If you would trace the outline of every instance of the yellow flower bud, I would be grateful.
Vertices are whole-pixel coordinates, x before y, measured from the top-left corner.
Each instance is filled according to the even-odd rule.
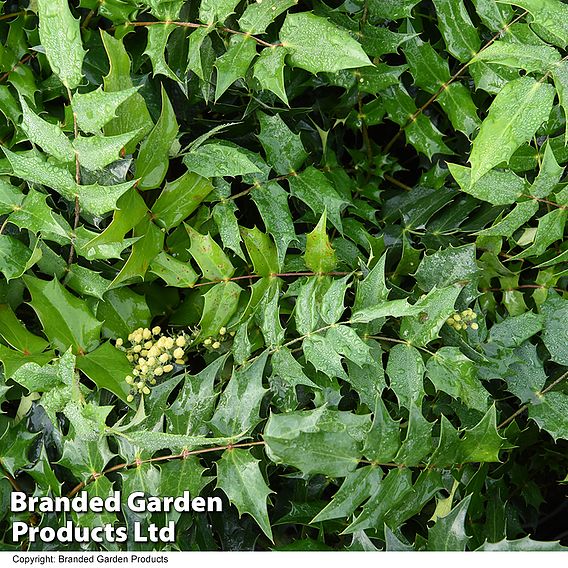
[[[144,387],[144,383],[145,382],[141,381],[136,384],[138,385],[136,385],[138,389],[142,389]]]
[[[182,348],[178,347],[173,353],[174,358],[179,359],[181,359],[182,358],[184,354],[184,350]]]
[[[153,335],[159,335],[161,331],[161,328],[158,326],[156,326],[151,330]]]
[[[164,353],[159,356],[159,361],[162,363],[167,363],[170,358],[170,355],[166,353]]]
[[[140,366],[141,365],[144,365],[146,363],[146,359],[144,357],[140,357],[138,362]]]
[[[147,340],[151,338],[152,334],[150,330],[151,329],[145,328],[142,333],[143,339]]]
[[[152,378],[150,381],[151,384],[154,385],[157,383],[156,379]]]
[[[173,369],[173,365],[169,364],[163,367],[164,372],[167,373],[172,371]]]
[[[143,339],[143,337],[141,333],[136,333],[133,339],[134,343],[141,343]]]
[[[214,349],[218,349],[221,345],[219,341],[215,341],[212,345],[213,350]]]
[[[153,346],[153,342],[152,341],[148,341],[144,343],[144,345],[145,349],[149,349]]]
[[[146,386],[144,386],[142,390],[142,391],[145,395],[149,395],[150,393],[150,389]]]
[[[142,350],[142,346],[140,345],[135,345],[133,348],[133,352],[138,353]]]
[[[155,365],[157,361],[155,357],[149,357],[147,361],[147,362],[149,366],[153,366]]]
[[[127,402],[133,402],[134,398],[135,397],[131,394],[130,393],[127,397]]]
[[[479,326],[477,323],[472,323],[471,325],[471,329],[474,330],[478,330]]]
[[[212,341],[212,339],[210,338],[208,338],[204,340],[204,345],[211,345]]]
[[[131,354],[129,354],[127,355],[127,359],[129,362],[133,362],[134,358]]]
[[[163,375],[164,371],[162,367],[158,366],[160,367],[156,367],[153,372],[154,376],[159,376]]]
[[[221,327],[219,331],[220,336],[221,335],[225,335],[227,331],[226,327]]]
[[[186,343],[185,337],[182,336],[178,336],[175,342],[178,347],[183,347],[187,344]]]
[[[121,338],[117,338],[116,342],[115,343],[116,347],[120,347],[123,346],[123,339]]]
[[[142,349],[140,353],[143,357],[146,357],[148,354],[148,350],[146,349]]]
[[[135,368],[132,372],[134,376],[138,376],[140,374],[139,369]]]
[[[185,364],[185,361],[182,359],[176,359],[175,362],[176,364],[181,365]]]
[[[128,375],[125,379],[126,383],[130,384],[134,384],[133,383],[134,380],[132,376]]]
[[[147,365],[142,365],[141,368],[141,373],[145,375],[146,374],[147,374],[149,369]]]
[[[148,355],[152,357],[158,357],[160,354],[160,350],[157,346],[153,345],[148,351]]]
[[[167,337],[165,341],[165,346],[167,349],[171,349],[174,345],[174,341],[171,337]]]
[[[462,318],[461,317],[457,312],[456,314],[454,314],[453,318],[455,321],[460,322]]]

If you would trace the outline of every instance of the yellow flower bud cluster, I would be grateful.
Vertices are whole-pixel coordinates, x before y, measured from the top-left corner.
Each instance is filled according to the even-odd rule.
[[[456,330],[456,331],[465,330],[469,327],[473,330],[477,330],[479,327],[475,320],[477,319],[477,313],[470,308],[468,308],[460,312],[456,312],[449,317],[445,322]]]
[[[203,341],[203,345],[207,350],[211,351],[215,351],[220,349],[223,342],[230,338],[235,336],[235,332],[228,332],[227,327],[221,327],[217,336],[208,337]]]
[[[127,399],[131,403],[136,395],[150,395],[150,385],[155,385],[158,378],[171,372],[174,368],[174,364],[181,365],[186,364],[187,358],[184,349],[188,343],[185,332],[175,336],[168,336],[162,333],[161,327],[157,326],[151,329],[147,328],[140,328],[131,333],[128,337],[129,346],[125,346],[125,342],[121,337],[116,340],[115,346],[126,353],[127,358],[133,365],[132,375],[128,375],[125,380],[131,389]]]

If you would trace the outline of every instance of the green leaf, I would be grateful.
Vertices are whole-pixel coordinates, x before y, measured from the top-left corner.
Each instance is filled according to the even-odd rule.
[[[255,2],[247,6],[243,14],[238,21],[240,30],[252,34],[261,34],[265,33],[266,29],[278,16],[296,3],[295,0],[265,0],[262,2]]]
[[[258,137],[266,153],[267,159],[267,163],[272,166],[276,173],[283,175],[293,174],[302,166],[308,156],[301,141],[300,135],[293,133],[279,115],[270,116],[264,113],[259,112],[258,115],[260,126],[260,133]]]
[[[368,459],[381,463],[388,463],[394,458],[400,447],[400,422],[392,419],[384,403],[380,397],[376,397],[376,404],[374,411],[372,426],[366,437],[363,453]]]
[[[527,182],[510,171],[490,171],[483,175],[476,181],[472,183],[472,169],[457,164],[447,163],[451,174],[457,182],[461,189],[472,196],[495,205],[503,205],[514,203],[528,188]]]
[[[403,464],[410,467],[419,465],[432,450],[432,442],[431,437],[433,424],[425,419],[420,409],[420,403],[413,402],[409,407],[409,418],[406,436],[399,450],[394,458],[394,462],[398,464]]]
[[[285,61],[288,51],[282,47],[272,47],[263,49],[255,62],[253,69],[253,75],[259,82],[261,88],[272,92],[278,97],[287,105],[289,105],[284,82],[284,73]]]
[[[518,347],[531,337],[542,330],[547,315],[536,314],[532,312],[527,312],[518,316],[509,317],[501,322],[494,324],[489,333],[489,340],[496,342],[506,347]]]
[[[471,184],[475,183],[486,173],[503,162],[507,163],[515,151],[525,142],[531,139],[543,122],[548,119],[555,94],[554,88],[549,84],[537,81],[531,77],[526,76],[512,81],[506,84],[496,97],[489,108],[488,115],[482,124],[479,132],[473,143],[472,151],[470,156],[471,170]]]
[[[289,64],[294,67],[299,67],[315,74],[323,71],[328,72],[334,72],[344,69],[367,66],[372,64],[359,44],[345,31],[337,27],[326,19],[311,13],[288,13],[279,34],[280,40],[289,53]]]
[[[489,408],[485,415],[475,427],[466,431],[462,441],[462,462],[499,462],[498,454],[503,444],[504,439],[498,433],[497,429],[495,404]]]
[[[475,61],[482,61],[519,69],[523,69],[528,72],[536,72],[543,73],[550,69],[555,68],[560,60],[560,55],[556,49],[544,45],[542,46],[515,44],[503,41],[497,41],[492,44],[476,55]]]
[[[151,317],[151,313],[144,297],[127,288],[120,288],[106,292],[102,302],[98,302],[96,315],[98,320],[104,322],[102,327],[103,335],[114,338],[119,338],[126,339],[131,332],[141,327],[144,328],[150,325]]]
[[[197,375],[186,375],[183,385],[176,399],[166,411],[166,415],[169,423],[169,431],[176,434],[193,435],[206,435],[209,431],[207,424],[214,412],[218,394],[215,390],[214,385],[219,374],[223,369],[227,360],[227,356],[222,356],[217,358]]]
[[[564,49],[568,44],[568,7],[563,3],[558,0],[498,0],[500,3],[518,6],[530,12],[532,19],[532,24],[535,28],[535,31],[546,40]]]
[[[331,378],[338,377],[347,380],[347,376],[342,365],[342,355],[336,351],[335,346],[330,340],[325,337],[320,335],[313,334],[308,336],[303,340],[302,347],[306,360],[312,364],[316,370],[322,372]]]
[[[177,226],[193,212],[213,189],[212,184],[206,179],[198,175],[191,172],[187,172],[176,180],[167,183],[152,207],[152,211],[158,218],[158,222],[163,223],[166,228],[169,229]]]
[[[417,4],[419,0],[370,0],[368,5],[370,14],[374,17],[383,19],[394,20],[405,18],[411,16],[412,8]]]
[[[96,348],[99,343],[101,324],[92,314],[86,304],[66,290],[56,279],[49,281],[43,281],[33,277],[25,276],[24,281],[32,297],[31,306],[37,314],[46,335],[54,347],[63,353],[71,346],[75,354],[83,354]]]
[[[153,125],[144,98],[137,92],[122,103],[116,110],[116,117],[106,124],[104,131],[105,135],[110,136],[124,134],[134,131],[138,132],[134,140],[130,142],[126,148],[126,153],[132,153],[137,143],[151,130]],[[106,32],[101,31],[102,42],[110,63],[109,73],[104,78],[104,90],[109,93],[127,90],[134,87],[130,76],[131,62],[122,41],[113,37]]]
[[[44,339],[30,332],[16,316],[8,304],[0,304],[0,335],[5,342],[15,349],[25,354],[42,353],[48,346],[48,342]]]
[[[41,366],[45,365],[55,357],[56,355],[54,351],[46,351],[42,353],[27,355],[19,351],[10,349],[1,344],[0,345],[0,360],[4,367],[3,371],[5,377],[11,377],[19,368],[28,363],[32,362]]]
[[[323,173],[312,166],[311,165],[299,174],[289,178],[290,189],[292,195],[307,204],[316,216],[321,216],[325,210],[332,225],[342,233],[341,212],[348,203],[339,195]]]
[[[357,468],[361,455],[362,441],[370,425],[369,415],[363,416],[344,411],[336,411],[321,407],[314,410],[294,412],[283,414],[272,414],[267,422],[263,436],[266,443],[266,448],[269,458],[276,463],[281,463],[295,467],[307,475],[318,473],[332,477],[345,477]]]
[[[132,132],[114,136],[103,136],[97,135],[89,137],[80,136],[73,141],[73,146],[79,157],[80,165],[84,168],[91,170],[99,170],[118,160],[120,153],[137,134],[137,132]]]
[[[248,450],[234,448],[223,453],[220,460],[216,462],[217,468],[217,487],[223,490],[239,511],[239,514],[248,513],[254,518],[268,539],[273,540],[272,531],[268,514],[266,500],[268,496],[272,492],[266,484],[259,467],[260,460],[255,459]]]
[[[512,16],[512,9],[508,6],[502,5],[491,0],[473,0],[477,14],[485,25],[492,31],[495,32],[500,31],[510,20]]]
[[[412,490],[411,471],[405,468],[398,469],[391,469],[371,497],[365,504],[362,511],[348,527],[344,530],[342,534],[351,534],[357,531],[373,527],[381,526],[384,518],[387,513],[398,506],[408,495]]]
[[[124,193],[117,201],[112,221],[103,232],[88,240],[85,244],[86,250],[92,250],[113,243],[124,242],[126,234],[142,221],[148,211],[146,204],[136,189],[132,188]]]
[[[133,244],[131,253],[128,259],[110,285],[110,287],[115,287],[125,282],[130,282],[144,278],[153,259],[163,250],[164,238],[164,233],[153,223],[145,216],[140,223],[135,227],[133,235],[140,238]]]
[[[394,85],[386,90],[384,96],[384,105],[390,119],[404,128],[404,130],[407,142],[430,159],[436,154],[452,154],[452,152],[442,140],[442,134],[432,123],[429,118],[422,113],[417,113],[417,108],[413,99],[401,85]],[[415,117],[415,120],[409,121],[410,117]]]
[[[132,374],[132,365],[127,359],[125,354],[116,348],[107,341],[95,350],[82,357],[78,357],[76,363],[78,368],[96,384],[98,388],[103,388],[113,393],[125,402],[130,391],[130,387],[125,381],[126,376]]]
[[[136,160],[135,177],[139,179],[138,188],[142,190],[147,190],[159,187],[166,175],[169,165],[169,154],[178,132],[178,125],[174,111],[164,88],[162,88],[162,108],[160,116],[156,124],[148,136],[141,145],[138,156]]]
[[[153,71],[153,78],[157,75],[163,75],[181,84],[183,84],[171,68],[166,61],[165,54],[166,47],[170,36],[177,27],[172,24],[164,24],[151,26],[147,28],[148,34],[147,45],[144,54],[148,56],[151,62]]]
[[[529,342],[527,342],[514,351],[514,362],[508,366],[506,376],[507,388],[511,392],[524,403],[530,402],[536,404],[540,404],[540,393],[546,382],[547,378],[542,362],[537,354],[537,348]]]
[[[246,366],[233,370],[232,376],[220,397],[217,408],[210,422],[213,431],[224,436],[237,436],[241,437],[252,430],[260,420],[259,414],[261,402],[267,391],[262,385],[263,374],[268,356],[266,351]]]
[[[30,249],[20,241],[14,237],[7,235],[0,234],[0,271],[4,276],[8,282],[12,280],[20,277],[38,261],[42,254],[39,248]]]
[[[552,70],[552,76],[554,80],[554,84],[558,95],[560,105],[563,109],[565,118],[568,119],[568,62],[564,61],[560,61]],[[568,130],[565,131],[564,141],[565,145],[568,144]]]
[[[533,242],[530,246],[520,253],[511,259],[525,258],[533,256],[539,256],[545,252],[551,244],[563,238],[564,234],[564,229],[568,215],[568,211],[557,208],[539,218],[537,227]]]
[[[93,134],[99,133],[103,127],[116,117],[117,109],[138,91],[138,88],[134,87],[127,88],[123,90],[111,91],[103,91],[101,86],[98,89],[84,94],[79,93],[74,96],[72,102],[72,108],[79,127],[83,132]]]
[[[214,66],[217,70],[217,79],[215,93],[216,102],[236,80],[244,77],[252,61],[256,55],[256,41],[246,34],[244,35],[233,35],[230,39],[228,49],[221,57],[217,58]]]
[[[428,550],[435,551],[464,551],[470,538],[466,533],[465,529],[466,517],[472,495],[468,495],[455,507],[450,512],[446,517],[439,518],[433,527],[428,530]]]
[[[539,209],[539,203],[535,200],[528,200],[523,202],[516,204],[514,209],[502,219],[490,227],[481,231],[476,234],[483,236],[498,236],[511,237],[515,231],[529,221]]]
[[[390,380],[390,386],[396,395],[400,405],[409,408],[413,402],[420,402],[424,395],[423,380],[425,368],[420,352],[414,347],[410,345],[395,345],[390,352],[386,370]]]
[[[568,301],[560,296],[554,294],[550,294],[542,307],[542,313],[544,317],[544,324],[543,328],[542,339],[551,356],[552,361],[568,367]]]
[[[245,256],[240,245],[241,241],[241,236],[236,215],[237,207],[233,201],[224,201],[216,204],[213,208],[213,217],[218,228],[220,236],[224,246],[231,250],[241,258],[245,260]]]
[[[347,281],[349,280],[350,276],[349,275],[342,278],[333,280],[324,294],[321,301],[321,305],[319,309],[323,321],[328,324],[334,324],[339,321],[345,309],[344,300],[348,287]]]
[[[279,274],[280,268],[276,248],[270,237],[255,227],[252,229],[241,228],[241,233],[243,237],[247,251],[252,261],[255,274],[265,277],[270,277],[275,274]]]
[[[153,259],[149,266],[149,271],[158,276],[165,282],[167,286],[171,286],[179,288],[191,288],[198,279],[198,275],[188,262],[183,262],[162,251]]]
[[[564,172],[564,168],[558,164],[550,143],[548,142],[546,145],[540,168],[538,175],[532,185],[530,192],[532,196],[539,198],[545,198],[551,193],[559,182]]]
[[[326,232],[326,222],[327,218],[325,209],[317,225],[313,231],[306,236],[306,251],[304,256],[306,265],[309,269],[319,274],[330,272],[335,268],[337,261],[335,252],[332,247]]]
[[[110,186],[88,185],[77,185],[73,176],[66,170],[48,162],[44,162],[40,157],[13,153],[4,148],[5,153],[13,169],[15,175],[31,183],[38,183],[54,189],[71,202],[78,198],[81,209],[95,215],[102,215],[116,208],[116,203],[120,196],[134,185],[134,180]]]
[[[381,469],[375,466],[365,466],[354,471],[347,476],[339,489],[335,494],[331,502],[316,515],[310,524],[327,521],[332,519],[348,517],[366,500],[375,492],[378,486],[380,486],[382,474]]]
[[[259,168],[251,161],[245,153],[237,147],[228,145],[218,142],[212,142],[193,149],[183,157],[183,161],[190,172],[194,172],[206,178],[227,176],[231,177],[260,172]]]
[[[288,203],[288,193],[276,182],[268,182],[253,189],[250,195],[258,209],[267,231],[273,238],[275,242],[278,254],[278,265],[282,265],[290,243],[296,240],[296,235],[293,222],[292,217]]]
[[[50,154],[59,160],[64,162],[73,160],[75,156],[73,148],[70,141],[58,125],[47,122],[34,113],[27,104],[24,98],[20,96],[20,102],[22,109],[22,120],[21,127],[28,137],[31,142],[40,146],[46,152]]]
[[[488,407],[487,399],[489,394],[482,385],[478,378],[475,363],[469,359],[456,347],[442,347],[426,362],[427,375],[437,389],[459,399],[469,408],[485,413]]]
[[[236,283],[230,282],[220,282],[211,287],[204,295],[204,305],[201,318],[199,322],[200,333],[200,337],[204,339],[218,334],[220,329],[228,323],[237,310],[239,298],[242,290]]]
[[[517,551],[521,552],[538,551],[565,551],[567,547],[560,545],[559,541],[539,541],[531,539],[528,535],[522,538],[514,540],[509,540],[505,539],[498,542],[486,542],[476,549],[476,551],[501,552],[508,552]]]
[[[415,80],[416,85],[422,88],[432,95],[437,94],[444,85],[443,89],[439,94],[437,100],[447,114],[454,128],[469,136],[476,130],[480,123],[475,105],[467,88],[463,85],[455,82],[447,85],[451,77],[448,64],[429,43],[422,42],[417,36],[405,42],[404,52],[411,72]],[[409,25],[407,31],[412,32],[414,31]]]
[[[563,393],[554,391],[545,394],[537,393],[539,403],[529,405],[529,417],[535,421],[541,429],[545,430],[552,436],[555,441],[559,438],[568,439],[568,396]]]
[[[448,51],[462,63],[468,62],[479,50],[481,45],[481,41],[477,33],[476,27],[472,23],[465,6],[461,0],[434,0],[434,4],[438,18],[438,25],[447,47]]]
[[[413,345],[424,346],[436,339],[441,328],[454,311],[454,306],[457,299],[461,292],[461,287],[456,285],[437,289],[435,288],[426,296],[417,301],[413,308],[421,311],[416,315],[406,316],[401,323],[400,333],[401,337]]]
[[[191,246],[189,250],[192,256],[199,266],[205,278],[212,281],[228,279],[234,274],[234,268],[228,257],[210,235],[202,235],[186,224],[185,226],[191,240]]]
[[[228,16],[234,13],[235,8],[238,4],[238,0],[203,0],[200,5],[199,14],[199,19],[203,22],[210,24],[217,22],[224,22]]]
[[[86,53],[82,45],[81,34],[79,21],[72,17],[68,2],[64,0],[38,0],[37,4],[39,16],[39,32],[41,44],[45,50],[46,55],[52,70],[60,79],[63,84],[69,89],[75,89],[81,82],[83,77],[82,70],[83,60]]]

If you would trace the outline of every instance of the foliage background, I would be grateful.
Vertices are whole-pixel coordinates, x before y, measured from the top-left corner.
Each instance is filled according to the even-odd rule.
[[[568,428],[568,320],[566,223],[568,192],[562,176],[568,158],[566,120],[568,101],[568,6],[558,0],[404,0],[290,1],[33,0],[0,2],[0,138],[4,153],[0,163],[0,343],[2,414],[0,506],[2,548],[63,549],[61,544],[11,543],[11,523],[16,519],[44,527],[62,525],[64,516],[10,514],[9,495],[14,488],[36,495],[66,495],[84,488],[92,495],[143,490],[149,495],[177,495],[187,487],[194,494],[223,496],[224,514],[138,515],[124,507],[120,514],[73,514],[70,520],[82,526],[177,521],[177,542],[165,550],[506,550],[557,549],[567,537],[565,488]],[[172,335],[188,334],[184,361],[159,378],[148,396],[130,392],[131,363],[115,343],[138,329],[157,325]],[[131,550],[152,547],[130,541],[121,547]],[[84,548],[119,549],[107,543]]]

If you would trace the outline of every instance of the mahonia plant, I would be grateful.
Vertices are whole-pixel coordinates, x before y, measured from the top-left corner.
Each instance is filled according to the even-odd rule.
[[[568,443],[568,190],[564,173],[568,158],[568,4],[562,0],[74,0],[0,1],[0,270],[0,477],[4,503],[13,490],[40,496],[70,496],[82,489],[98,497],[142,491],[151,496],[220,496],[224,513],[132,513],[124,503],[120,512],[70,514],[72,522],[84,526],[176,523],[176,543],[77,543],[65,547],[86,550],[560,550],[568,543],[565,516]],[[4,549],[43,550],[42,542],[12,542],[11,525],[17,520],[57,529],[66,519],[39,512],[29,518],[0,508],[0,536]]]

